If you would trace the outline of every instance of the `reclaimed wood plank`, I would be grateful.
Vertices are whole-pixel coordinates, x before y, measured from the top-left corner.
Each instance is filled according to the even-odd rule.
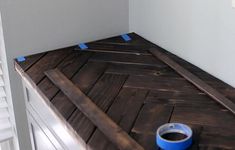
[[[192,129],[193,133],[193,138],[192,136],[193,140],[192,146],[188,149],[191,150],[198,150],[199,148],[199,144],[201,136],[201,134],[203,130],[203,126],[199,125],[194,125],[186,124]]]
[[[91,55],[91,53],[87,52],[83,52],[73,51],[70,55],[63,60],[57,67],[66,77],[70,79],[71,78],[75,75],[80,68],[86,63]],[[44,78],[38,85],[39,89],[44,93],[47,98],[51,100],[59,91],[59,90],[48,78]]]
[[[195,93],[183,91],[180,92],[176,91],[163,91],[152,90],[149,94],[145,101],[147,103],[155,103],[169,105],[173,105],[195,106],[202,106],[204,107],[206,105],[217,105],[217,103],[204,93]]]
[[[38,53],[40,54],[35,54],[30,56],[24,57],[27,59],[24,61],[20,62],[15,59],[15,64],[18,65],[19,65],[20,70],[23,72],[27,71],[30,67],[45,55],[47,54],[45,53]]]
[[[197,76],[205,82],[220,92],[229,99],[235,103],[235,88],[232,87],[226,83],[215,77],[203,70],[189,62],[161,48],[155,45],[154,47],[158,49],[160,51],[168,55],[169,57],[182,66]]]
[[[208,147],[215,149],[217,148],[218,149],[227,149],[229,150],[234,149],[235,145],[235,138],[234,134],[233,136],[227,136],[215,134],[205,134],[203,132],[200,138],[200,142],[199,145],[200,149],[202,149]]]
[[[215,127],[209,126],[204,125],[200,136],[200,140],[198,143],[198,147],[199,145],[200,149],[212,148],[219,149],[234,149],[235,145],[235,131],[230,129],[230,128],[219,127]]]
[[[154,134],[145,134],[132,132],[130,135],[139,143],[146,149],[144,150],[160,150],[156,143],[156,138]]]
[[[149,51],[156,57],[161,60],[165,63],[167,64],[178,73],[199,89],[206,93],[207,94],[216,101],[232,112],[234,115],[235,113],[235,104],[230,100],[220,93],[215,89],[196,76],[178,64],[173,60],[169,57],[160,51],[159,51],[156,49],[150,49]]]
[[[182,106],[175,106],[174,111],[171,117],[171,122],[180,122],[188,124],[192,124],[203,125],[209,126],[216,127],[233,128],[235,125],[235,118],[228,110],[224,108],[219,105],[218,106],[212,105],[214,106],[208,105],[204,105],[204,107],[200,107],[186,106],[188,107]]]
[[[176,111],[174,111],[172,117],[179,121],[183,121],[192,127],[196,126],[203,128],[201,132],[199,128],[195,129],[200,131],[196,141],[191,149],[234,149],[234,136],[233,125],[234,119],[228,111],[222,108],[205,95],[205,93],[194,87],[189,87],[179,82],[170,81],[175,78],[183,78],[172,69],[158,60],[161,64],[154,62],[159,66],[155,66],[153,61],[146,60],[149,56],[147,49],[154,47],[167,55],[176,62],[194,74],[235,103],[235,89],[192,64],[165,50],[155,45],[155,46],[137,35],[133,34],[133,42],[125,42],[120,36],[96,42],[87,43],[90,48],[97,50],[95,53],[101,53],[103,50],[113,55],[99,56],[97,61],[91,60],[80,69],[79,61],[82,63],[83,59],[72,62],[70,64],[65,62],[69,62],[69,57],[74,61],[76,56],[69,55],[65,57],[64,61],[60,60],[55,66],[61,70],[67,77],[71,77],[73,81],[84,93],[88,93],[103,74],[130,75],[129,81],[131,86],[124,86],[124,89],[128,89],[135,88],[140,91],[145,90],[151,90],[143,103],[151,105],[153,103],[162,107],[175,107]],[[67,120],[73,113],[73,127],[77,129],[77,133],[84,135],[84,139],[90,143],[98,131],[90,121],[80,112],[76,108],[62,92],[57,93],[58,89],[54,85],[50,86],[50,81],[43,76],[38,85],[42,87],[43,93],[48,93],[47,97],[53,98],[51,102]],[[17,70],[22,72],[26,71],[25,76],[31,82],[30,76],[27,76],[27,70],[29,70],[49,53],[45,53],[26,57],[26,61],[19,64],[15,59],[15,66]],[[138,132],[131,132],[131,134],[145,149],[156,149],[154,134],[146,134]],[[108,150],[116,150],[117,148],[105,138],[95,138],[96,143],[98,143],[97,148],[102,147]],[[160,77],[169,77],[169,82],[164,78],[162,82]],[[121,124],[118,120],[120,126],[129,124],[128,118],[126,123]],[[133,76],[144,76],[140,78],[133,79]],[[121,53],[116,58],[115,53]],[[113,116],[118,116],[123,113],[118,113]],[[186,107],[193,108],[185,111]],[[128,54],[128,57],[124,58],[121,57]],[[80,71],[74,75],[76,69]],[[160,81],[153,79],[158,77]],[[54,59],[56,64],[58,60]],[[107,143],[105,146],[101,143]],[[131,103],[128,107],[132,107]],[[129,117],[124,115],[121,117]],[[90,134],[86,134],[87,130]],[[92,133],[96,133],[92,137]],[[177,111],[182,108],[182,111]],[[82,51],[75,51],[79,53]],[[137,58],[133,57],[135,54]],[[145,56],[144,58],[139,58]],[[42,85],[45,84],[49,86]]]
[[[88,94],[87,94],[99,108],[105,112],[106,112],[118,94],[127,77],[128,76],[123,75],[105,74],[104,74],[89,92]],[[82,138],[85,140],[83,141],[88,141],[95,129],[95,126],[91,123],[89,119],[88,119],[83,115],[81,115],[81,112],[77,109],[71,116],[68,120],[68,121]]]
[[[100,52],[96,53],[93,53],[95,54],[91,57],[90,61],[109,62],[113,63],[126,64],[131,64],[144,65],[160,67],[166,67],[167,65],[156,59],[153,56],[149,55],[140,55],[130,54],[112,53],[107,53]]]
[[[45,77],[44,72],[45,71],[49,70],[54,68],[61,62],[72,52],[73,48],[71,47],[67,48],[66,48],[58,50],[48,52],[45,56],[34,64],[31,68],[26,71],[28,76],[32,79],[35,84],[37,84]]]
[[[92,87],[96,82],[102,75],[106,67],[106,63],[99,63],[89,62],[81,68],[78,73],[75,74],[71,80],[77,86],[85,93],[87,93]],[[63,92],[59,92],[51,101],[51,102],[57,109],[65,118],[67,120],[76,109],[75,105],[65,96]]]
[[[153,44],[145,39],[144,39],[138,35],[134,33],[130,33],[128,34],[132,40],[127,42],[123,40],[121,36],[117,36],[101,40],[95,41],[97,43],[108,44],[106,43],[111,44],[123,45],[127,46],[125,45],[140,46],[146,46],[144,47],[148,48],[152,47]]]
[[[140,112],[136,121],[131,131],[131,136],[147,150],[152,150],[157,149],[157,145],[155,143],[155,134],[158,128],[159,127],[164,124],[167,123],[170,119],[173,108],[172,106],[165,106],[157,104],[153,104],[150,103],[146,104],[145,104]]]
[[[138,117],[133,128],[132,128],[131,132],[137,133],[148,134],[154,134],[155,136],[155,132],[157,131],[157,128],[166,123],[168,123],[169,119],[170,119],[173,108],[172,106],[165,106],[157,104],[147,103],[149,104],[145,104],[140,112]]]
[[[137,54],[148,55],[152,55],[147,51],[149,50],[145,48],[147,47],[140,46],[126,45],[121,45],[105,43],[100,44],[102,43],[90,42],[92,43],[87,43],[88,47],[88,50],[97,50],[98,52],[101,51],[111,52],[124,53]]]
[[[162,91],[166,91],[185,92],[198,93],[201,91],[195,87],[188,82],[183,78],[166,77],[158,76],[150,76],[146,75],[144,76],[140,76],[130,75],[124,86],[124,87],[137,88],[155,90]]]
[[[110,118],[118,124],[119,124],[122,129],[128,133],[129,133],[136,118],[138,114],[138,113],[142,106],[147,93],[147,91],[145,90],[123,88],[108,111],[107,114]],[[96,130],[92,136],[88,143],[88,149],[91,150],[107,150],[116,149],[113,144],[110,143],[110,142],[99,129],[96,129]]]
[[[131,75],[135,75],[139,76],[146,75],[154,76],[175,77],[181,77],[177,74],[176,74],[174,70],[173,70],[169,67],[159,67],[161,68],[154,66],[143,65],[125,64],[120,64],[110,63],[106,71],[108,73],[124,74]]]
[[[205,82],[214,88],[219,91],[234,102],[235,102],[235,97],[232,97],[228,95],[227,94],[224,90],[225,89],[233,91],[233,93],[235,93],[235,89],[226,83],[215,77],[198,67],[187,61],[163,49],[156,45],[152,47],[159,49],[158,50],[166,54],[172,59],[179,64],[197,76]]]
[[[52,82],[62,90],[65,95],[69,97],[69,98],[76,106],[80,110],[106,135],[109,139],[111,141],[118,147],[123,150],[145,150],[136,142],[124,131],[113,121],[101,110],[98,106],[93,103],[91,99],[84,94],[84,93],[59,71],[60,70],[54,69],[56,70],[51,70],[46,72],[47,77],[49,77]]]

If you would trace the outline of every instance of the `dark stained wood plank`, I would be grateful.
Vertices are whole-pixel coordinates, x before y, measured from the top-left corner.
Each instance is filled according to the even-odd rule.
[[[159,51],[156,49],[150,49],[149,51],[156,57],[161,60],[165,63],[167,64],[178,73],[186,79],[191,83],[201,90],[207,94],[216,101],[232,112],[234,115],[235,113],[235,104],[230,100],[220,93],[215,89],[196,76],[178,64],[173,60],[169,57],[160,51]]]
[[[132,40],[127,42],[123,40],[121,36],[120,35],[113,37],[101,40],[95,41],[95,43],[110,44],[124,45],[127,46],[125,45],[140,46],[145,46],[147,49],[152,47],[153,44],[150,42],[144,39],[138,35],[134,33],[129,33],[128,35],[130,36]]]
[[[165,106],[157,104],[145,104],[140,112],[135,124],[132,130],[131,131],[135,133],[150,134],[155,134],[155,133],[157,130],[157,128],[164,124],[168,122],[171,116],[171,115],[173,108],[172,106]]]
[[[215,134],[205,134],[203,132],[200,138],[200,142],[199,145],[200,149],[206,148],[210,147],[209,148],[217,149],[215,148],[219,149],[223,149],[234,150],[235,146],[235,135],[231,136],[227,136]]]
[[[226,128],[217,128],[205,126],[203,127],[203,131],[200,136],[200,140],[198,144],[198,147],[201,149],[214,149],[233,150],[235,146],[235,136],[234,131]]]
[[[106,71],[108,73],[124,74],[133,75],[146,75],[157,76],[161,76],[168,77],[166,76],[173,77],[181,77],[177,74],[176,74],[174,70],[173,70],[169,67],[159,67],[161,68],[154,66],[137,65],[131,64],[120,64],[110,63]]]
[[[168,122],[170,119],[173,108],[172,106],[165,106],[157,104],[151,104],[147,103],[149,104],[145,104],[140,112],[138,117],[131,132],[131,136],[147,150],[152,150],[157,149],[157,147],[155,143],[156,137],[155,139],[155,134],[158,128],[159,127],[164,124]]]
[[[156,48],[162,52],[168,55],[169,57],[182,66],[197,76],[205,82],[220,92],[229,99],[235,103],[235,88],[232,87],[226,83],[215,77],[206,72],[198,67],[175,55],[155,45],[154,48]]]
[[[131,64],[146,65],[160,67],[166,67],[167,65],[156,59],[153,56],[149,55],[141,55],[129,54],[113,53],[109,53],[97,52],[99,53],[94,53],[94,54],[90,60],[93,61],[109,62],[123,64]]]
[[[175,106],[174,111],[171,118],[171,122],[180,122],[188,124],[192,124],[203,125],[209,126],[216,127],[233,128],[235,125],[235,117],[226,109],[218,105],[219,106],[211,105],[204,105],[204,107],[200,107],[186,106],[188,107],[182,106]]]
[[[188,92],[194,93],[198,93],[201,91],[195,87],[188,82],[183,78],[166,77],[158,76],[151,76],[145,75],[147,76],[138,76],[130,75],[124,86],[125,87],[137,88],[146,89],[156,90],[163,91],[170,91],[181,92],[185,92],[190,93]]]
[[[235,90],[233,89],[229,89],[225,88],[220,90],[222,94],[223,93],[225,96],[226,94],[226,97],[230,99],[235,103]]]
[[[233,94],[231,93],[235,93],[235,88],[234,88],[217,78],[211,75],[205,71],[181,58],[161,48],[156,45],[152,47],[159,49],[158,50],[166,54],[172,59],[179,64],[197,76],[205,82],[214,88],[219,91],[234,102],[235,102],[235,94]]]
[[[194,144],[189,150],[204,149],[224,149],[229,150],[234,149],[235,130],[233,132],[234,119],[230,113],[210,98],[203,92],[185,82],[183,78],[172,69],[159,60],[153,60],[147,51],[150,47],[154,47],[164,53],[176,62],[194,74],[235,103],[235,89],[232,87],[190,63],[167,51],[153,44],[137,35],[133,33],[129,35],[134,39],[130,42],[125,42],[120,36],[94,42],[87,43],[90,49],[94,50],[97,58],[88,60],[87,64],[81,65],[85,62],[87,51],[79,51],[72,48],[72,53],[66,53],[67,56],[58,57],[52,64],[53,68],[58,68],[80,88],[84,93],[88,93],[96,83],[102,83],[103,74],[113,74],[125,76],[130,75],[125,85],[120,88],[127,89],[137,88],[135,90],[140,91],[151,90],[144,101],[145,105],[151,105],[168,108],[174,106],[175,110],[172,117],[172,121],[182,122],[191,126],[195,132]],[[118,149],[101,133],[101,135],[96,128],[81,112],[77,110],[73,103],[46,78],[42,76],[38,85],[43,92],[48,98],[52,98],[51,105],[54,105],[65,118],[69,119],[68,124],[72,123],[72,125],[79,135],[83,137],[85,141],[89,141],[90,149],[99,149],[114,150]],[[126,128],[132,127],[129,117],[137,115],[136,110],[140,107],[136,103],[132,103],[128,98],[125,102],[125,92],[122,91],[117,98],[113,98],[110,103],[106,103],[102,103],[102,98],[105,92],[102,92],[102,86],[96,92],[100,99],[99,105],[105,106],[108,111],[108,115],[114,118],[118,118],[116,122],[126,130]],[[26,72],[40,61],[44,59],[40,65],[46,68],[42,69],[39,67],[38,73],[41,74],[48,66],[44,66],[45,56],[50,59],[48,52],[25,57],[27,61],[20,63],[15,60],[16,70],[32,83],[31,76]],[[148,150],[157,149],[155,142],[155,131],[147,134],[141,131],[137,132],[131,132],[130,135],[136,139],[144,148]],[[134,113],[125,113],[126,108],[131,108],[127,110]],[[117,100],[120,95],[123,95],[122,100]],[[111,110],[118,113],[109,114]],[[126,93],[127,96],[134,92]],[[111,82],[105,82],[107,86]],[[141,124],[147,124],[144,120]],[[81,52],[83,55],[76,55]],[[138,93],[132,97],[137,97]],[[161,110],[158,115],[162,115]],[[120,117],[125,119],[118,120]],[[116,107],[111,109],[115,104]],[[102,53],[104,50],[106,54]],[[116,105],[115,102],[121,106]]]
[[[198,150],[199,148],[199,144],[201,136],[202,130],[203,132],[203,127],[200,125],[192,125],[188,124],[186,125],[190,126],[193,132],[193,141],[192,146],[188,149],[191,150]]]
[[[41,59],[36,63],[28,70],[27,71],[27,75],[32,79],[35,84],[37,84],[45,77],[44,72],[45,71],[55,68],[59,63],[63,61],[64,57],[65,58],[72,52],[73,48],[74,47],[68,47],[70,48],[66,48],[49,52]]]
[[[123,88],[120,92],[119,94],[112,105],[109,109],[107,113],[110,118],[118,124],[119,124],[122,129],[129,133],[141,107],[142,106],[147,93],[147,91],[145,90]],[[92,136],[88,143],[88,149],[93,150],[106,150],[117,149],[110,142],[103,134],[99,129],[96,129],[96,130]]]
[[[174,105],[195,106],[199,106],[197,107],[208,105],[216,105],[218,104],[204,93],[195,93],[183,91],[180,92],[176,91],[162,91],[152,90],[147,97],[145,102],[148,103],[155,103],[169,105]]]
[[[21,71],[25,71],[27,70],[35,63],[45,55],[47,53],[38,53],[40,54],[36,54],[29,56],[25,57],[26,59],[26,60],[22,62],[18,62],[15,58],[15,64],[20,66],[17,68],[20,68]]]
[[[145,150],[160,150],[157,145],[156,142],[156,136],[153,134],[148,134],[136,133],[132,132],[131,135],[133,138],[145,148]]]
[[[230,147],[229,149],[224,147],[218,146],[220,147],[215,147],[211,145],[206,145],[208,146],[199,146],[199,148],[197,149],[202,150],[234,150],[234,148],[231,149]]]
[[[77,74],[73,76],[72,81],[75,85],[79,87],[84,93],[87,93],[92,87],[100,77],[103,73],[106,67],[106,63],[99,63],[89,62],[81,68]],[[63,116],[67,119],[71,116],[71,115],[76,109],[75,105],[69,100],[67,96],[65,96],[63,92],[59,92],[51,101],[51,102]]]
[[[96,105],[100,108],[105,112],[106,112],[118,94],[127,77],[128,76],[123,75],[105,74],[104,74],[94,86],[88,94],[88,97],[90,97]],[[68,121],[82,138],[86,141],[88,140],[95,128],[95,126],[84,116],[79,114],[81,114],[80,110],[76,110],[69,119]]]
[[[147,50],[146,47],[139,46],[125,45],[112,44],[106,43],[97,43],[93,42],[91,43],[87,43],[88,49],[89,50],[94,50],[99,52],[106,51],[104,52],[124,53],[137,54],[148,55],[152,55],[148,52],[148,48]]]
[[[103,112],[98,106],[94,104],[90,98],[88,97],[76,86],[62,73],[57,69],[53,70],[51,70],[46,72],[47,77],[49,77],[52,82],[61,89],[65,95],[69,97],[69,98],[83,114],[85,114],[99,129],[101,131],[108,137],[110,141],[118,147],[123,150],[145,150],[136,142],[120,127]]]
[[[215,148],[216,149],[234,149],[235,145],[235,131],[230,129],[230,128],[219,127],[215,127],[209,126],[204,125],[203,128],[202,132],[200,136],[200,140],[198,143],[200,149],[212,148],[211,149]]]
[[[91,55],[91,53],[87,52],[83,52],[73,51],[70,55],[63,60],[57,67],[68,79],[72,78],[77,71],[86,63]],[[44,78],[38,85],[39,89],[44,93],[47,98],[51,100],[59,90],[48,78]]]

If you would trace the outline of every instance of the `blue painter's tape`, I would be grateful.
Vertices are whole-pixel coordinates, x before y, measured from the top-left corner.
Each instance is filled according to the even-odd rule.
[[[126,42],[131,41],[131,37],[129,35],[125,34],[121,35],[121,36]]]
[[[18,62],[22,62],[26,60],[26,58],[22,56],[18,57],[17,60]]]
[[[88,47],[85,43],[81,43],[78,45],[81,50],[89,49],[88,48]]]
[[[178,123],[167,123],[169,124],[162,125],[162,126],[158,128],[156,135],[156,142],[158,146],[162,149],[167,150],[185,150],[191,146],[192,144],[192,135],[193,133],[190,127],[184,124]],[[185,135],[187,136],[183,139],[179,140],[174,140],[174,141],[163,138],[162,136],[168,133],[180,133]]]

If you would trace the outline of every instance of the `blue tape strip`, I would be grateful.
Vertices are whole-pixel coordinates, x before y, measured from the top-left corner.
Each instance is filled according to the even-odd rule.
[[[129,35],[125,34],[121,35],[122,38],[127,42],[127,41],[131,41],[131,37]]]
[[[17,56],[17,61],[20,62],[22,62],[26,60],[26,58],[22,56],[18,57]]]
[[[81,50],[89,49],[88,48],[88,47],[85,43],[81,43],[78,45]]]
[[[192,131],[190,127],[186,125],[179,123],[168,123],[158,128],[156,136],[156,142],[158,146],[162,149],[167,150],[185,150],[191,146],[192,144]],[[162,135],[166,134],[167,133],[178,133],[185,134],[187,137],[184,139],[176,141],[171,141],[163,138]]]

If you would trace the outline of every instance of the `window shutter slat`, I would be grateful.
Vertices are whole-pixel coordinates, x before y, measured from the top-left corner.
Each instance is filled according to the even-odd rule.
[[[0,69],[0,75],[3,75],[3,72],[1,66]]]
[[[0,86],[4,86],[4,83],[3,78],[4,77],[0,76]]]
[[[12,128],[12,126],[10,122],[9,118],[3,118],[5,119],[0,119],[0,132],[1,132],[5,130],[7,130]]]
[[[0,98],[6,97],[5,89],[2,87],[0,87]]]
[[[5,98],[0,98],[0,109],[3,108],[7,108],[8,106],[7,102]]]
[[[13,129],[10,118],[9,107],[7,100],[7,96],[5,90],[5,88],[4,73],[2,69],[2,64],[0,61],[0,145],[1,147],[1,143],[12,138],[13,136]]]
[[[0,138],[0,142],[6,141],[7,140],[13,137],[12,130],[13,129],[9,129],[7,130],[1,131]]]
[[[18,141],[17,140],[16,134],[14,128],[15,127],[14,122],[14,114],[12,108],[11,92],[10,88],[10,84],[8,72],[7,61],[5,45],[3,35],[2,25],[2,21],[1,14],[0,15],[0,150],[13,150],[14,148],[14,143]]]
[[[5,118],[6,118],[10,117],[9,112],[7,108],[0,108],[0,119]]]

